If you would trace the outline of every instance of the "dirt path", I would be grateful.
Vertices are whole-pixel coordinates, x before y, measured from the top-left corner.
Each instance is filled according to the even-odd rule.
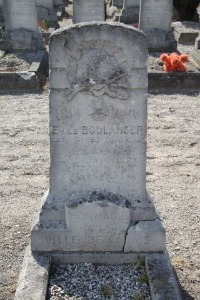
[[[147,186],[148,190],[154,198],[156,207],[162,218],[167,231],[167,248],[174,264],[181,284],[185,292],[184,299],[190,299],[200,300],[200,206],[199,202],[200,184],[200,95],[150,95],[148,102],[148,147]],[[0,210],[0,263],[1,267],[0,278],[0,300],[9,300],[13,299],[26,245],[29,243],[29,232],[31,223],[39,209],[41,197],[48,187],[49,148],[48,127],[48,93],[31,95],[0,95],[0,145],[1,149],[0,156],[0,197],[1,201]]]

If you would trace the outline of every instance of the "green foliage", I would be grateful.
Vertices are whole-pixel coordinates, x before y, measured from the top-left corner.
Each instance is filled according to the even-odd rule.
[[[135,264],[136,269],[140,268],[142,265],[141,257],[140,256],[139,252],[137,253],[136,266]]]
[[[145,300],[145,295],[143,291],[142,291],[138,293],[130,300]]]
[[[113,292],[112,287],[108,285],[106,285],[102,287],[101,292],[103,297],[107,298],[112,296]]]
[[[39,20],[38,24],[40,29],[43,30],[47,30],[52,26],[52,22],[48,20],[42,19],[44,20]]]
[[[139,281],[142,283],[144,283],[148,285],[149,283],[149,279],[145,269],[143,270],[143,274],[140,276]]]

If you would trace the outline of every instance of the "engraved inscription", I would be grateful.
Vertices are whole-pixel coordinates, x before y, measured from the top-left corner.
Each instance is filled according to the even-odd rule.
[[[119,213],[117,216],[115,212],[108,213],[110,212],[104,213],[92,212],[75,212],[71,211],[70,214],[70,218],[79,221],[94,221],[96,220],[101,221],[116,220],[120,221],[123,220],[124,216],[125,216],[123,212]],[[101,230],[99,227],[99,231],[101,232]]]

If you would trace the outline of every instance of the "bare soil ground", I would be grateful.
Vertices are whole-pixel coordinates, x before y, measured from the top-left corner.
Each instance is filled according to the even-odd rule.
[[[199,203],[200,183],[200,94],[187,95],[176,94],[172,95],[149,95],[148,104],[148,132],[147,187],[155,202],[156,207],[163,221],[167,231],[167,247],[183,290],[184,300],[200,300],[200,207]],[[0,143],[1,147],[0,156],[0,246],[0,263],[1,267],[0,278],[0,300],[13,300],[25,249],[29,242],[29,233],[32,221],[39,210],[41,197],[48,187],[49,165],[48,109],[48,91],[41,94],[32,94],[4,95],[0,96]]]

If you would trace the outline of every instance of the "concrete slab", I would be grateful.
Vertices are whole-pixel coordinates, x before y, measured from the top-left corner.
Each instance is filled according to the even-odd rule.
[[[40,255],[32,255],[29,245],[26,250],[24,258],[17,288],[14,300],[45,300],[47,292],[48,281],[50,270],[50,261],[49,257]]]
[[[137,261],[138,253],[106,253],[80,253],[72,254],[74,253],[60,254],[54,253],[48,256],[32,254],[28,245],[25,255],[14,300],[46,300],[47,295],[48,281],[51,265],[54,264],[58,265],[62,264],[86,262],[87,263],[97,263],[101,261],[101,263],[109,265],[116,265],[127,263],[131,263],[135,264]],[[162,252],[154,254],[146,252],[147,253],[139,253],[142,264],[145,260],[145,266],[149,281],[151,296],[152,300],[164,300],[168,299],[173,300],[182,300],[176,277],[174,272],[167,252]]]
[[[197,67],[199,70],[200,68],[200,49],[197,49],[193,51],[190,55],[191,58],[194,63]]]
[[[48,52],[45,50],[42,55],[40,60],[32,62],[32,63],[28,71],[18,71],[12,72],[4,71],[0,71],[0,87],[1,93],[4,93],[8,91],[11,92],[24,92],[22,91],[31,92],[38,92],[42,87],[45,81],[48,76]]]
[[[152,300],[180,300],[182,299],[180,291],[175,275],[174,271],[167,253],[163,254],[147,256],[146,256],[145,260],[145,264],[147,273],[149,280],[149,284],[151,296]]]
[[[200,73],[198,69],[194,67],[194,71],[188,72],[157,72],[150,72],[148,73],[149,85],[149,92],[164,92],[168,91],[170,92],[199,91],[200,89]]]

